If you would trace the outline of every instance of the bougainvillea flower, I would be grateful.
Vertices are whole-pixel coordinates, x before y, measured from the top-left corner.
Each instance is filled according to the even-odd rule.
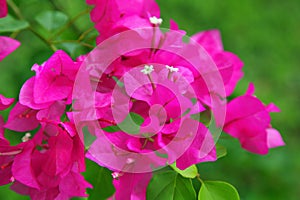
[[[13,180],[12,167],[13,161],[14,163],[15,156],[22,152],[22,149],[19,147],[10,146],[8,141],[3,141],[5,140],[0,139],[0,175],[1,177],[0,181],[0,185],[3,185],[11,183]]]
[[[0,36],[0,61],[2,60],[12,52],[20,46],[20,42],[18,42],[18,41],[8,37],[2,36]],[[1,10],[1,1],[0,3],[0,12]]]
[[[234,54],[233,53],[224,51],[220,34],[221,33],[217,30],[209,30],[211,31],[206,31],[198,33],[193,36],[192,35],[192,39],[198,42],[201,46],[205,48],[205,49],[213,59],[217,66],[220,72],[223,79],[226,92],[226,96],[229,96],[233,91],[236,86],[237,82],[242,78],[243,74],[241,70],[243,66],[243,62]]]
[[[9,142],[4,136],[4,121],[1,115],[0,117],[0,177],[1,177],[0,181],[0,185],[2,185],[9,184],[12,180],[12,174],[11,169],[12,165],[15,155],[16,155],[21,152],[21,148],[17,147],[10,146]]]
[[[4,97],[1,93],[0,96],[0,111],[3,110],[4,110],[11,106],[14,101],[14,99],[12,98],[8,98]]]
[[[6,16],[8,12],[6,0],[0,0],[0,18],[5,17]]]
[[[113,109],[108,110],[104,113],[97,116],[101,127],[106,128],[110,126],[114,126],[118,124],[121,128],[120,123],[127,118],[129,112],[137,114],[143,117],[143,123],[138,131],[131,129],[123,129],[110,132],[104,131],[111,144],[107,145],[98,139],[103,138],[100,134],[98,138],[91,146],[89,152],[88,157],[103,166],[118,169],[103,163],[101,159],[103,155],[107,155],[107,150],[113,146],[120,148],[125,151],[136,153],[146,153],[159,151],[158,154],[166,154],[169,163],[174,163],[177,159],[177,164],[182,170],[193,164],[201,162],[216,160],[216,155],[214,147],[214,142],[209,131],[199,122],[190,118],[191,113],[199,113],[204,109],[199,102],[194,105],[191,100],[192,94],[185,96],[188,92],[190,88],[189,83],[194,81],[192,72],[182,66],[178,68],[166,65],[146,65],[131,70],[122,77],[119,81],[123,83],[121,86],[111,87]],[[155,163],[155,167],[160,161],[160,167],[165,166],[166,160],[163,161],[158,155],[153,156],[148,153],[149,157],[143,159],[142,163],[147,163],[147,159]],[[118,157],[119,153],[114,154],[115,149],[113,149],[111,155],[111,160],[124,159],[124,157]],[[109,88],[106,90],[97,90],[96,94],[109,94]],[[145,164],[146,170],[151,170],[149,165]],[[178,132],[185,132],[179,136]],[[199,124],[199,129],[197,134],[197,127]],[[183,158],[178,158],[183,154]],[[204,143],[208,143],[205,147]],[[128,99],[129,95],[131,100]]]
[[[280,110],[273,104],[266,106],[257,98],[253,95],[254,91],[254,87],[251,83],[245,95],[236,98],[229,102],[227,106],[226,123],[225,121],[224,131],[236,138],[238,138],[243,148],[254,153],[261,154],[267,154],[269,148],[285,145],[280,135],[276,130],[272,128],[270,124],[271,120],[269,112],[279,112]]]
[[[54,102],[54,101],[66,99],[71,96],[72,89],[73,85],[73,80],[74,80],[79,67],[81,63],[73,62],[72,60],[64,51],[59,50],[44,63],[44,64],[40,66],[34,65],[33,69],[36,73],[33,93],[34,101],[39,104],[43,103]]]
[[[133,28],[138,28],[146,26],[150,27],[152,24],[150,19],[156,19],[160,20],[160,12],[159,8],[157,4],[154,0],[144,0],[140,1],[136,0],[127,1],[117,0],[108,1],[100,0],[87,0],[87,3],[95,6],[91,13],[91,19],[95,24],[95,28],[99,31],[100,35],[97,39],[97,43],[101,42],[105,39],[119,32]]]
[[[5,128],[16,131],[21,132],[29,131],[34,129],[38,127],[39,123],[39,122],[36,117],[37,111],[30,108],[19,103],[17,103],[10,112],[8,119],[5,125]]]
[[[29,107],[33,109],[37,109],[38,110],[48,108],[53,102],[40,103],[36,103],[35,99],[34,98],[34,86],[36,77],[34,76],[27,80],[23,85],[20,91],[19,98],[19,100],[21,104]]]
[[[91,185],[85,181],[83,177],[80,173],[85,171],[84,156],[84,147],[76,132],[74,125],[66,123],[52,121],[47,122],[57,126],[57,129],[50,129],[57,131],[53,133],[47,132],[43,127],[36,133],[32,139],[18,145],[23,150],[19,154],[15,156],[12,166],[12,176],[14,177],[12,189],[21,194],[30,195],[32,199],[46,199],[47,194],[54,197],[51,199],[64,199],[66,200],[76,196],[87,197],[85,191],[87,187],[91,187]]]

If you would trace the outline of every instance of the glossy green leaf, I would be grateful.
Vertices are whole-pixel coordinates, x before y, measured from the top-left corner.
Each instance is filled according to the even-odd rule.
[[[195,200],[196,198],[196,194],[192,184],[191,180],[183,177],[179,174],[174,171],[168,170],[170,171],[163,171],[158,173],[154,175],[149,184],[147,190],[147,200],[187,200],[185,199],[191,200]]]
[[[220,181],[204,181],[202,184],[200,191],[199,190],[198,200],[240,200],[239,195],[237,191],[233,186],[228,183]]]
[[[35,19],[38,23],[48,31],[52,31],[56,30],[60,28],[66,24],[68,20],[68,16],[65,14],[61,12],[57,11],[45,11],[47,12],[43,12],[37,15]]]
[[[102,129],[107,132],[110,133],[112,133],[117,132],[121,130],[118,126],[108,126],[104,128],[102,128]]]
[[[0,32],[13,32],[25,29],[29,27],[29,23],[25,21],[17,20],[11,16],[9,14],[8,16],[4,18],[0,18]]]
[[[172,169],[181,175],[186,178],[195,178],[197,176],[198,172],[198,170],[196,166],[194,165],[193,165],[189,167],[184,170],[180,170],[180,169],[176,167],[176,163],[172,163],[174,164],[170,165]]]
[[[106,168],[102,167],[91,161],[87,159],[86,160],[86,171],[84,174],[84,176],[87,181],[93,185],[93,189],[87,189],[87,191],[89,195],[88,200],[105,200],[114,194],[115,190],[115,189],[112,183],[112,178],[111,171]]]

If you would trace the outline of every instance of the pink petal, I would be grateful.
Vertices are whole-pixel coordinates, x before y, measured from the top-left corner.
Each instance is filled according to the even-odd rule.
[[[27,186],[26,186],[23,184],[17,181],[15,181],[10,187],[10,189],[14,191],[19,194],[24,195],[28,195],[30,194],[30,190],[33,190],[31,189]]]
[[[265,111],[265,107],[261,101],[258,98],[247,95],[245,95],[236,98],[229,102],[227,106],[226,117],[226,124],[237,119],[238,119],[250,116],[262,111]]]
[[[63,100],[67,98],[70,94],[72,90],[73,85],[67,77],[61,76],[52,76],[49,74],[44,74],[38,78],[36,78],[34,88],[34,98],[37,104],[38,103],[47,103],[59,100]]]
[[[14,98],[8,98],[4,97],[1,93],[0,95],[0,111],[3,110],[4,110],[11,106],[14,101]]]
[[[122,199],[141,200],[145,200],[146,198],[146,193],[147,187],[151,179],[152,175],[151,173],[135,173],[137,174],[131,173],[124,173],[118,180],[114,179],[113,183],[116,189],[116,191],[115,195],[116,199]]]
[[[54,176],[57,175],[62,174],[60,175],[65,175],[65,173],[68,173],[71,167],[71,154],[73,146],[73,141],[66,132],[61,130],[59,134],[56,136],[50,137],[49,140],[50,152],[48,160],[43,167],[43,170],[49,174]],[[47,166],[51,166],[52,164],[52,169]]]
[[[58,101],[54,103],[49,107],[45,109],[38,111],[37,116],[36,116],[38,120],[45,120],[45,119],[49,120],[60,121],[61,116],[64,114],[66,106],[63,101]]]
[[[247,90],[245,94],[248,95],[253,96],[255,91],[255,87],[253,83],[250,83]]]
[[[0,146],[3,145],[9,145],[9,141],[4,137],[4,127],[3,127],[5,123],[4,122],[3,118],[0,114]]]
[[[240,140],[242,147],[248,151],[252,152],[253,153],[264,155],[268,153],[267,138],[265,130],[264,132],[262,132],[256,133],[254,137],[245,138],[241,138]]]
[[[36,115],[37,111],[30,108],[19,103],[17,103],[11,111],[8,118],[7,122],[4,127],[8,129],[20,132],[23,132],[32,130],[38,127],[39,123],[40,122],[36,119]]]
[[[16,49],[20,46],[20,42],[19,42],[16,40],[12,39],[8,37],[2,36],[0,36],[0,61],[2,60]],[[0,16],[3,8],[3,0],[0,0]],[[2,15],[3,17],[3,12]],[[1,5],[2,3],[2,7]]]
[[[210,31],[206,31],[200,32],[192,36],[192,39],[196,41],[205,48],[206,51],[211,54],[212,53],[219,52],[223,51],[223,47],[220,32],[217,30],[208,30]]]
[[[34,86],[34,90],[33,94],[35,102],[40,104],[41,103],[46,103],[65,99],[69,97],[72,91],[73,85],[73,81],[75,77],[78,70],[78,63],[74,63],[68,55],[62,51],[57,51],[48,61],[38,68],[36,66],[33,68],[36,72],[36,76]]]
[[[39,189],[39,185],[38,184],[35,176],[33,173],[32,165],[31,160],[31,155],[35,147],[34,143],[30,141],[24,146],[24,147],[23,151],[15,157],[12,168],[12,172],[15,179],[27,186]]]
[[[0,0],[0,18],[5,17],[7,15],[8,11],[7,7],[6,0]]]
[[[48,108],[53,102],[43,103],[36,103],[34,97],[33,90],[35,81],[35,77],[32,77],[26,81],[23,85],[20,91],[19,99],[20,103],[33,109],[38,109],[36,110]]]
[[[279,108],[273,103],[269,103],[271,104],[267,105],[266,110],[269,112],[281,112],[280,108]]]
[[[213,59],[217,66],[220,72],[223,79],[224,84],[226,92],[226,96],[230,96],[234,90],[238,82],[243,76],[242,68],[244,64],[243,63],[236,55],[230,52],[222,52],[212,55]]]
[[[217,159],[216,155],[215,144],[211,134],[209,131],[203,124],[199,123],[197,135],[195,137],[192,143],[188,149],[184,152],[184,154],[179,157],[176,162],[177,167],[182,170],[194,164],[196,164],[202,162],[214,161]]]
[[[267,130],[267,139],[268,147],[271,148],[277,147],[280,146],[284,146],[285,144],[280,134],[276,129],[270,128],[268,129]]]
[[[59,197],[62,196],[67,196],[69,200],[72,197],[87,197],[86,190],[88,188],[92,188],[92,185],[85,181],[83,176],[81,174],[73,172],[71,172],[61,180],[59,187],[60,193],[57,199],[64,199]]]

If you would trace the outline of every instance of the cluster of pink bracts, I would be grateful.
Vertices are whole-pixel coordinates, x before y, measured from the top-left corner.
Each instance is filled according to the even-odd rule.
[[[12,183],[11,189],[23,195],[28,195],[33,199],[40,200],[53,199],[60,200],[86,196],[86,188],[92,187],[80,173],[85,171],[85,147],[75,126],[70,107],[72,103],[72,92],[77,73],[83,61],[83,56],[74,61],[64,52],[59,50],[44,63],[40,65],[35,64],[32,68],[36,74],[25,82],[20,92],[19,100],[13,107],[6,122],[0,117],[0,185]],[[226,115],[224,131],[233,137],[238,138],[243,148],[253,153],[264,154],[268,153],[268,149],[285,144],[280,135],[270,124],[270,112],[279,112],[278,108],[272,104],[266,106],[257,98],[253,96],[254,88],[252,84],[244,95],[231,100],[226,106]],[[149,0],[142,1],[134,0],[127,1],[119,0],[87,0],[88,4],[95,6],[91,13],[91,18],[100,34],[96,41],[99,43],[120,32],[137,28],[156,27],[162,23],[159,8],[155,1]],[[156,52],[156,58],[147,56],[151,50],[145,50],[144,52],[124,57],[114,62],[113,69],[109,68],[109,75],[102,80],[98,90],[99,94],[110,96],[115,82],[112,77],[121,78],[123,73],[131,66],[158,61],[168,66],[166,69],[161,69],[157,72],[149,66],[142,72],[146,75],[152,72],[164,74],[164,70],[169,70],[173,72],[171,80],[176,79],[176,73],[181,73],[195,91],[201,108],[200,112],[210,108],[204,97],[207,93],[202,79],[181,63],[176,63],[176,59],[170,60],[168,54]],[[223,79],[226,97],[231,95],[237,83],[243,77],[242,68],[243,64],[237,56],[223,50],[219,31],[213,30],[199,33],[191,37],[196,41],[206,50],[216,64]],[[109,139],[129,151],[142,152],[148,149],[152,150],[165,145],[174,136],[179,122],[175,120],[166,125],[163,130],[151,139],[151,144],[145,146],[142,139],[127,135],[121,131],[108,134]],[[113,195],[117,199],[145,199],[146,189],[151,177],[151,173],[119,173],[113,175],[119,177],[113,181],[117,192]],[[135,100],[131,105],[131,111],[143,116],[147,122],[149,107],[154,104],[165,104],[167,120],[179,118],[178,102],[172,102],[167,98],[173,94],[159,96],[159,93],[164,94],[169,92],[158,86],[150,96],[135,93]],[[207,128],[201,123],[196,137],[191,145],[181,157],[176,160],[177,168],[184,169],[199,162],[216,160],[216,152],[214,148],[208,154],[206,158],[198,158],[198,149],[203,142],[201,134],[207,132]],[[7,37],[0,37],[0,61],[19,46],[19,42]],[[103,127],[110,125],[113,118],[109,110],[110,102],[100,102],[99,113],[103,113],[103,119],[99,119]],[[4,135],[5,129],[24,133],[21,143],[12,147]],[[12,105],[15,100],[0,95],[0,110],[6,109]],[[0,0],[0,17],[4,17],[7,13],[6,1]],[[171,21],[171,30],[179,30],[175,22]],[[126,84],[126,78],[124,82],[126,90],[130,90],[130,84]],[[187,88],[181,87],[183,93],[187,93]]]

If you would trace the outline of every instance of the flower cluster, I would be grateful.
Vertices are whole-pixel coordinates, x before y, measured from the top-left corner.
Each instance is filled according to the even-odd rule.
[[[65,53],[61,51],[57,51],[49,60],[40,66],[35,64],[32,69],[36,72],[36,75],[25,82],[20,92],[19,100],[11,110],[8,119],[5,123],[1,119],[1,145],[0,149],[1,163],[1,185],[12,182],[11,189],[23,195],[28,195],[33,199],[69,199],[76,196],[86,196],[86,187],[93,187],[86,182],[80,173],[85,171],[84,154],[84,147],[77,133],[74,125],[68,117],[64,117],[66,108],[71,102],[71,96],[73,81],[81,62],[73,62],[71,58]],[[25,133],[21,143],[15,146],[11,146],[4,136],[4,129]],[[11,105],[14,100],[1,96],[1,110],[5,109]]]
[[[163,22],[158,5],[152,0],[134,0],[130,1],[116,0],[87,0],[87,4],[94,6],[90,17],[99,33],[97,44],[101,44],[118,33],[133,31],[141,38],[152,41],[149,48],[139,49],[122,54],[104,69],[98,77],[97,67],[90,71],[87,85],[81,89],[78,96],[74,95],[76,83],[80,77],[80,68],[90,55],[81,56],[75,62],[62,50],[56,51],[45,63],[33,65],[32,69],[36,74],[26,81],[21,89],[18,102],[13,106],[6,121],[0,118],[0,185],[12,183],[11,189],[23,195],[28,195],[33,199],[69,199],[76,196],[83,197],[87,196],[86,189],[92,187],[81,174],[85,169],[84,159],[88,158],[113,171],[113,183],[116,189],[114,199],[145,199],[146,189],[152,176],[150,170],[144,169],[142,173],[133,173],[136,169],[112,166],[102,160],[102,153],[111,153],[119,163],[118,149],[137,155],[150,154],[143,161],[155,168],[176,162],[176,166],[182,170],[201,162],[213,161],[217,160],[214,135],[202,119],[203,114],[211,113],[215,115],[216,124],[220,123],[226,133],[239,140],[243,148],[253,153],[266,154],[269,148],[285,145],[279,132],[271,127],[269,112],[279,112],[278,108],[272,104],[266,106],[254,95],[254,87],[251,83],[245,95],[233,99],[223,105],[226,109],[224,120],[215,113],[214,100],[222,102],[230,96],[243,75],[242,69],[243,63],[234,53],[224,51],[219,31],[211,30],[198,33],[191,37],[191,42],[199,46],[208,58],[202,62],[208,65],[212,63],[220,77],[224,92],[219,94],[217,89],[211,88],[206,76],[192,64],[177,54],[162,49],[169,45],[186,46],[181,37],[172,37],[170,33],[164,33],[159,29]],[[7,37],[0,37],[0,61],[19,46],[19,42]],[[24,136],[18,145],[12,146],[5,137],[5,129],[23,133]],[[96,139],[86,151],[82,128],[87,125]],[[0,95],[0,111],[12,106],[14,100]],[[126,166],[141,166],[137,157],[125,158]],[[184,31],[180,30],[175,22],[170,20],[170,29],[184,37]],[[7,12],[5,1],[0,0],[0,17],[4,17]],[[103,141],[103,137],[110,142],[107,146]],[[93,96],[93,105],[87,101]],[[143,32],[142,28],[151,32]],[[99,126],[94,125],[95,120]]]

